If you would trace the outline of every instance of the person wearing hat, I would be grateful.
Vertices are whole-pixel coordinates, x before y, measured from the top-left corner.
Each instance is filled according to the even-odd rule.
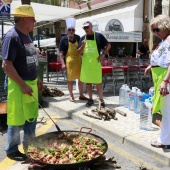
[[[104,57],[109,51],[111,47],[111,46],[106,39],[101,33],[93,32],[92,27],[92,23],[89,21],[88,21],[83,24],[83,28],[86,34],[80,39],[78,51],[79,54],[82,55],[82,64],[80,78],[81,81],[87,83],[87,89],[89,97],[89,99],[87,103],[86,104],[87,107],[89,107],[94,104],[94,102],[92,96],[92,84],[96,84],[96,86],[100,102],[102,107],[105,107],[105,103],[103,99],[102,80],[102,66],[101,64],[102,60]]]
[[[79,39],[80,41],[80,36],[75,34],[75,26],[76,22],[75,18],[68,18],[67,20],[66,18],[67,34],[63,37],[61,38],[59,48],[59,54],[63,69],[66,69],[68,82],[68,88],[70,96],[70,99],[68,99],[72,102],[74,102],[73,87],[73,83],[71,82],[75,79],[80,79],[81,62],[81,58],[77,51],[78,45]],[[85,97],[83,93],[83,83],[80,81],[78,81],[79,91],[79,99],[82,100],[87,100],[89,99]]]
[[[20,131],[22,127],[24,132],[23,141],[23,147],[26,147],[28,142],[34,138],[35,136],[36,121],[38,116],[38,104],[36,100],[38,100],[38,89],[40,90],[44,89],[42,83],[38,76],[39,67],[37,57],[36,50],[32,41],[29,35],[29,32],[33,31],[35,22],[35,15],[33,10],[30,5],[21,5],[17,6],[11,14],[14,16],[15,26],[8,31],[5,36],[3,40],[2,49],[2,58],[3,60],[2,65],[3,71],[7,74],[8,78],[8,85],[7,112],[8,112],[7,116],[8,132],[7,130],[8,138],[7,145],[6,149],[7,157],[14,160],[21,161],[25,160],[26,156],[18,150],[18,146],[20,143]]]

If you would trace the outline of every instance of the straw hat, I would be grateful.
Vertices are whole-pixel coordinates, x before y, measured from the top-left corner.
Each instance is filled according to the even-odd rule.
[[[14,11],[12,12],[11,13],[12,16],[25,17],[35,17],[35,15],[33,9],[31,5],[23,4],[25,5],[22,5],[15,7]]]

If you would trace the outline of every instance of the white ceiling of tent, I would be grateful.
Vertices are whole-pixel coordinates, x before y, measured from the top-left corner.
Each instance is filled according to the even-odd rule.
[[[74,16],[74,15],[79,13],[83,10],[70,8],[55,6],[50,5],[35,3],[31,2],[31,6],[33,7],[36,17],[36,21],[38,22],[45,21],[55,21],[68,18],[69,17]],[[21,1],[12,1],[11,6],[11,11],[13,11],[13,10],[16,6],[21,5]]]

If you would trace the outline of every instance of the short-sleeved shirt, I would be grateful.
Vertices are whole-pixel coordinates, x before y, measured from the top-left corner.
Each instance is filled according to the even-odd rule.
[[[59,47],[59,51],[63,51],[64,52],[63,55],[65,56],[67,54],[68,48],[68,35],[66,35],[62,37],[60,41]],[[74,43],[77,41],[79,44],[80,38],[80,36],[76,34],[75,33],[74,40],[73,41],[69,40],[69,42]]]
[[[14,27],[10,29],[5,36],[2,45],[2,59],[5,60],[9,60],[13,62],[13,65],[17,72],[20,77],[24,80],[35,80],[38,76],[38,72],[39,68],[38,65],[38,61],[36,53],[36,50],[29,35],[26,35],[21,32]]]
[[[99,55],[102,48],[103,49],[108,43],[107,39],[100,33],[96,32],[95,31],[96,37],[97,47],[98,49]],[[92,35],[85,35],[80,38],[78,49],[80,47],[82,43],[81,43],[85,38],[86,36],[86,40],[94,40],[94,34]]]
[[[153,66],[157,66],[157,65],[164,68],[168,68],[170,65],[170,44],[167,40],[166,38],[165,40],[160,43],[158,48],[154,50],[154,51],[151,56],[150,63]]]
[[[146,54],[149,49],[150,48],[146,45],[145,47],[143,44],[139,47],[140,52]]]

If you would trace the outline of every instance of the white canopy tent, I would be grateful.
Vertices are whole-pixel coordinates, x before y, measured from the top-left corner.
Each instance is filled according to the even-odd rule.
[[[75,9],[63,7],[49,5],[36,3],[31,2],[31,6],[33,7],[36,17],[36,21],[38,22],[45,21],[55,21],[68,18],[68,17],[73,16],[76,14],[80,13],[82,11],[79,9]],[[11,11],[13,11],[13,10],[16,6],[21,5],[21,1],[12,1],[11,6]]]
[[[39,40],[40,44],[40,47],[56,47],[56,38],[48,38],[50,39],[45,39]],[[34,40],[34,44],[38,44],[38,43],[37,39],[35,42]]]
[[[73,17],[76,14],[80,13],[83,10],[70,8],[55,6],[50,5],[35,3],[31,2],[31,6],[33,7],[36,17],[36,21],[39,22],[43,21],[54,22],[59,20],[63,20],[69,17]],[[21,1],[19,0],[13,0],[11,3],[11,11],[13,11],[16,6],[21,5]],[[4,24],[4,28],[3,26],[4,32],[5,35],[6,33],[12,26],[8,26]],[[2,36],[2,29],[0,26],[0,39]]]

